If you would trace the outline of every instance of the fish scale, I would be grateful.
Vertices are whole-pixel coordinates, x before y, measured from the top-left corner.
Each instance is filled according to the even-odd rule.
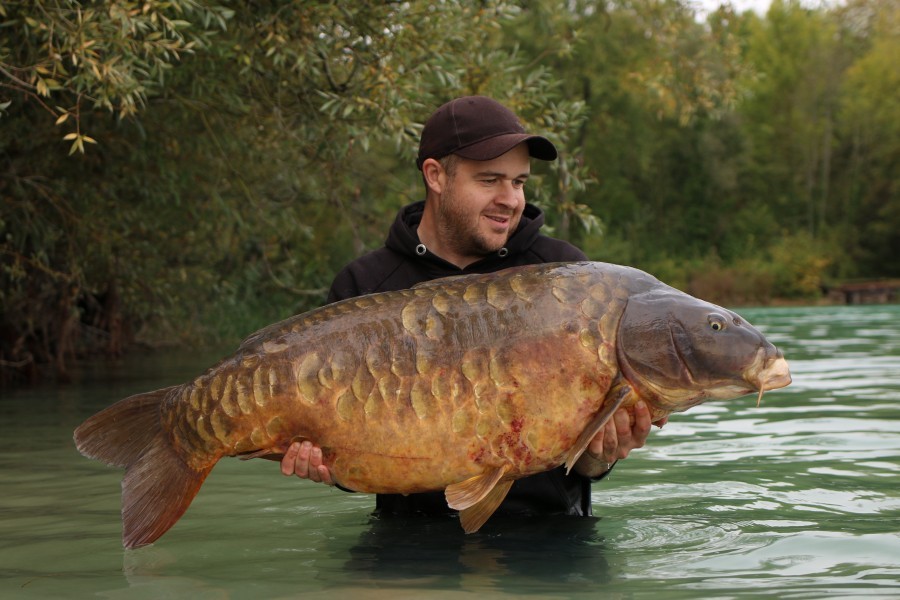
[[[431,281],[407,290],[375,294],[336,303],[264,328],[244,341],[237,352],[189,383],[125,399],[85,421],[75,432],[76,445],[84,454],[127,469],[123,485],[123,541],[130,548],[153,542],[180,518],[216,462],[224,456],[280,458],[294,440],[309,439],[320,447],[333,479],[346,488],[364,492],[405,494],[443,489],[466,531],[476,531],[499,505],[513,480],[565,464],[570,470],[616,409],[644,400],[655,419],[711,398],[729,398],[788,385],[790,378],[785,358],[754,329],[729,311],[679,292],[638,269],[587,261],[518,267],[498,273]]]

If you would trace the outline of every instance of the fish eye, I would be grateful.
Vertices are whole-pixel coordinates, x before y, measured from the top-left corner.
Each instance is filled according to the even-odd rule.
[[[721,331],[725,329],[726,325],[725,319],[719,315],[715,314],[710,314],[708,320],[711,329],[716,332]]]

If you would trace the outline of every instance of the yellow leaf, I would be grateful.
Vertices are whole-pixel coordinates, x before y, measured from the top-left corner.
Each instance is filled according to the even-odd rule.
[[[63,140],[73,140],[77,138],[79,134],[75,133],[70,133],[65,136],[64,136]]]
[[[57,119],[55,125],[59,125],[63,123],[68,119],[69,115],[69,113],[64,113]]]
[[[82,138],[84,142],[87,142],[92,144],[96,144],[98,142],[92,138],[86,135],[83,135]]]

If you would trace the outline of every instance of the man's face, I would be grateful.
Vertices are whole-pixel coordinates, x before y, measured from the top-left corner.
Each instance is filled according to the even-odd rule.
[[[443,239],[450,240],[459,255],[479,258],[497,251],[504,246],[518,225],[525,205],[524,186],[530,174],[530,161],[527,146],[523,143],[497,158],[489,161],[476,161],[458,157],[454,171],[441,194],[438,216]]]

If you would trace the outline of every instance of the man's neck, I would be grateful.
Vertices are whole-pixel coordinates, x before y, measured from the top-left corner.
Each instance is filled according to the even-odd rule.
[[[431,253],[452,264],[463,269],[477,261],[482,257],[460,254],[454,250],[452,241],[446,239],[437,225],[437,218],[431,204],[426,202],[422,218],[418,226],[417,233],[419,240]]]

